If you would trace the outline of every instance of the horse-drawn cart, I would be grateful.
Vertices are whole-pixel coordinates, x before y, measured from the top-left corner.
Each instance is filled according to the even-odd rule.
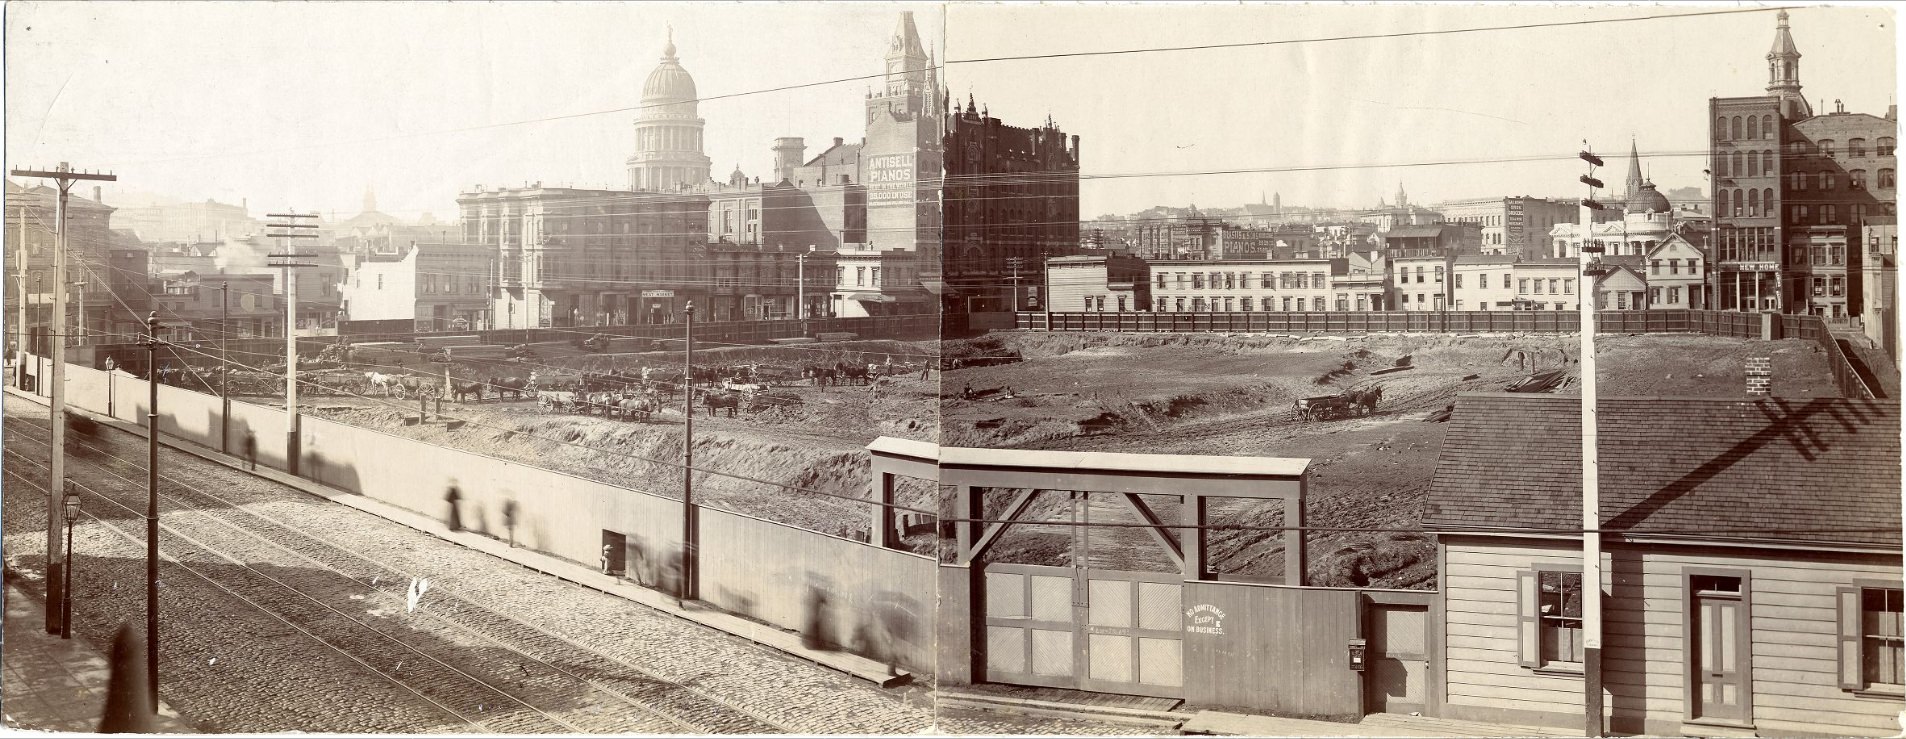
[[[1330,420],[1357,415],[1367,415],[1373,412],[1382,398],[1382,385],[1370,385],[1365,387],[1355,388],[1333,395],[1298,398],[1293,405],[1293,414],[1300,420]]]

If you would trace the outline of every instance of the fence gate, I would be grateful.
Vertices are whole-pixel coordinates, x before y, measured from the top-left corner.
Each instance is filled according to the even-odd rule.
[[[1181,573],[1129,572],[1015,564],[988,564],[985,573],[985,656],[983,673],[985,681],[1170,698],[1183,698]]]

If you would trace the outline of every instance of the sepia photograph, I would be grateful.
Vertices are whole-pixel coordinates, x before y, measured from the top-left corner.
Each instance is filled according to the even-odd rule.
[[[1906,614],[1897,261],[1898,9],[1891,4],[1312,4],[1289,2],[89,2],[18,0],[5,4],[2,301],[0,724],[7,733],[1531,737],[1885,737],[1906,734]]]

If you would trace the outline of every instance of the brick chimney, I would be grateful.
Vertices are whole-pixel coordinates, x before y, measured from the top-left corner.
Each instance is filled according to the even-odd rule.
[[[1749,395],[1763,396],[1770,394],[1772,377],[1771,357],[1751,357],[1746,360],[1746,379],[1747,391]]]

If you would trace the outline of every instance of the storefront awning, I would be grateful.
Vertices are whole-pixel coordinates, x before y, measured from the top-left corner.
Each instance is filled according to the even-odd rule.
[[[875,292],[854,292],[852,293],[846,293],[840,296],[844,299],[860,302],[896,302],[896,299],[890,296]]]
[[[929,293],[936,296],[947,294],[957,295],[959,292],[946,284],[943,280],[935,279],[922,279],[920,285]]]

